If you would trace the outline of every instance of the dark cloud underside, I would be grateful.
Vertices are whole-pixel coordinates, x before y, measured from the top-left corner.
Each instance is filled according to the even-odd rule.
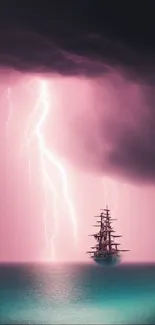
[[[131,88],[128,92],[128,96],[124,97],[122,107],[121,100],[124,89],[121,85],[116,95],[120,110],[113,124],[113,133],[110,127],[108,135],[101,131],[107,126],[111,124],[111,120],[105,121],[101,100],[101,108],[98,116],[100,123],[100,143],[105,142],[105,136],[109,144],[109,151],[99,150],[97,141],[94,146],[89,145],[89,155],[97,155],[93,167],[96,171],[104,172],[105,170],[114,171],[127,177],[141,179],[150,182],[154,182],[155,176],[155,150],[154,146],[155,140],[155,100],[154,93],[155,69],[154,50],[150,51],[142,50],[130,45],[130,42],[122,42],[106,33],[106,27],[104,33],[100,33],[99,29],[87,28],[82,30],[66,23],[66,30],[63,29],[64,24],[60,21],[51,23],[51,32],[42,31],[36,28],[31,28],[31,22],[29,27],[12,24],[0,29],[0,63],[1,69],[7,68],[17,70],[23,72],[31,72],[59,74],[63,76],[82,76],[95,78],[108,76],[110,83],[112,73],[121,75],[127,87],[133,84],[137,84],[139,88],[143,90],[143,100],[138,97],[133,101]],[[125,111],[124,107],[127,106],[129,111],[135,113],[136,107],[139,103],[141,107],[136,118],[137,130],[133,125],[130,119],[120,126],[119,121],[119,116],[125,116]],[[89,138],[90,143],[93,143],[93,132],[84,136]],[[81,147],[86,142],[81,142]],[[85,146],[82,150],[88,150]],[[141,114],[145,117],[141,119]]]

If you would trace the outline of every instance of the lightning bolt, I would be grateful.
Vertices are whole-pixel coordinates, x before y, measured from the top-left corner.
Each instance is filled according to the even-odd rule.
[[[9,111],[8,118],[6,124],[6,134],[8,138],[9,136],[9,130],[10,122],[12,114],[12,106],[11,95],[11,91],[12,93],[10,86],[7,91],[7,98],[9,102]]]
[[[105,203],[103,204],[107,205],[108,203],[108,195],[106,183],[106,179],[104,177],[102,180],[102,184],[104,195],[104,201]]]
[[[104,193],[105,199],[105,203],[109,205],[108,201],[111,205],[112,211],[113,215],[114,213],[115,215],[118,208],[119,193],[118,192],[118,184],[115,182],[114,182],[111,180],[104,177],[102,180],[102,182]],[[110,192],[113,192],[113,188],[115,188],[115,200],[114,198],[113,202],[110,202],[111,200],[110,199],[110,195],[109,197]]]
[[[76,217],[73,204],[70,196],[68,182],[67,174],[65,169],[62,163],[55,153],[47,147],[46,142],[44,135],[43,128],[44,128],[49,114],[50,108],[50,104],[48,96],[48,86],[46,81],[39,79],[39,91],[40,95],[34,107],[29,116],[28,123],[25,132],[25,144],[29,151],[29,147],[34,135],[36,137],[38,145],[40,160],[40,165],[42,177],[42,181],[44,192],[44,196],[45,204],[43,216],[44,216],[44,223],[45,235],[47,247],[51,246],[51,257],[54,261],[55,258],[54,241],[58,233],[59,218],[58,199],[58,193],[55,188],[52,182],[47,166],[47,162],[53,165],[56,169],[60,178],[63,196],[67,206],[69,215],[73,226],[74,242],[77,246],[77,226]],[[55,230],[52,236],[49,241],[47,230],[48,210],[48,205],[51,200],[52,199],[48,199],[50,189],[54,202],[54,216]],[[29,176],[31,173],[31,164],[30,155],[29,153],[28,164],[28,168]],[[33,128],[33,132],[31,134],[30,130]],[[35,125],[34,129],[33,127],[34,123]]]
[[[31,128],[33,127],[34,119],[36,115],[41,100],[41,96],[40,96],[35,105],[34,108],[30,114],[28,118],[27,125],[26,129],[25,130],[24,137],[25,135],[25,142],[23,147],[22,150],[26,148],[24,147],[27,147],[28,155],[28,170],[29,180],[30,186],[31,184],[32,177],[31,174],[31,164],[30,145],[33,139],[34,133],[35,132],[33,132],[30,137]]]
[[[40,81],[41,96],[42,104],[42,110],[38,123],[36,127],[36,135],[38,139],[39,146],[41,154],[41,159],[43,167],[43,173],[51,187],[51,183],[49,177],[47,179],[47,172],[45,172],[45,162],[44,158],[47,158],[48,161],[54,165],[57,169],[61,178],[62,187],[64,198],[65,198],[71,220],[72,221],[74,234],[75,244],[77,244],[77,229],[76,218],[74,208],[72,202],[70,198],[68,186],[67,175],[64,167],[56,155],[50,150],[46,146],[44,138],[41,129],[46,120],[48,116],[49,110],[49,103],[47,94],[48,94],[47,84],[44,80]]]
[[[38,79],[35,78],[25,86],[29,87],[29,83],[30,84],[34,83],[38,85],[39,95],[34,106],[29,115],[24,133],[24,144],[22,150],[27,148],[28,166],[29,182],[31,186],[32,180],[31,155],[30,146],[35,138],[39,154],[39,160],[44,197],[44,208],[43,215],[45,235],[46,246],[48,254],[48,259],[52,260],[56,260],[55,244],[55,240],[58,235],[60,218],[60,212],[59,210],[58,197],[60,201],[60,194],[55,185],[52,179],[48,170],[48,163],[56,169],[58,176],[61,182],[61,193],[63,197],[65,203],[68,210],[68,216],[69,216],[73,226],[73,231],[75,247],[77,244],[77,225],[76,216],[73,203],[69,191],[69,187],[67,174],[64,166],[58,157],[53,150],[49,149],[46,144],[46,140],[44,135],[44,131],[51,107],[49,99],[49,95],[48,84],[46,80]],[[9,104],[9,111],[8,118],[6,124],[6,131],[8,137],[9,131],[11,117],[13,113],[13,109],[11,97],[12,91],[9,87],[7,93],[7,97]],[[51,196],[53,204],[52,206],[53,214],[52,214],[54,221],[54,229],[53,234],[49,236],[48,231],[49,209],[50,204],[51,206]]]

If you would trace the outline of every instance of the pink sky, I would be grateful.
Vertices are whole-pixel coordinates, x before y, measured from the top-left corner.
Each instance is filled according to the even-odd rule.
[[[43,132],[45,143],[51,152],[55,152],[57,161],[61,162],[66,171],[68,188],[74,214],[74,222],[76,222],[77,240],[78,245],[74,246],[73,224],[70,217],[68,206],[64,198],[60,173],[57,168],[46,159],[44,167],[58,196],[57,215],[58,231],[54,241],[55,256],[58,261],[88,261],[89,257],[85,253],[93,242],[92,238],[87,236],[93,232],[94,215],[100,214],[100,208],[104,208],[107,203],[112,210],[112,214],[118,219],[115,226],[118,234],[124,235],[121,241],[123,249],[131,249],[123,255],[124,261],[155,261],[154,244],[155,244],[154,233],[155,220],[153,215],[155,211],[154,186],[140,184],[132,178],[132,184],[129,178],[121,178],[109,168],[106,159],[102,170],[99,162],[101,154],[105,155],[111,144],[111,138],[119,133],[122,125],[127,125],[128,121],[134,129],[141,121],[143,114],[139,117],[142,98],[142,92],[141,87],[135,84],[124,84],[123,77],[114,74],[97,81],[74,77],[67,78],[23,75],[15,73],[9,74],[4,72],[1,77],[0,92],[1,109],[0,114],[0,145],[1,159],[0,208],[1,212],[0,227],[0,261],[33,261],[52,260],[51,238],[55,229],[54,217],[53,194],[47,183],[43,185],[44,176],[42,166],[38,138],[34,136],[28,150],[25,146],[26,142],[25,133],[30,116],[41,93],[42,79],[46,85],[46,95],[42,97],[36,114],[33,118],[30,130],[31,137],[42,113],[42,108],[48,98],[48,115]],[[104,121],[111,121],[111,134],[108,130],[105,123],[104,133],[105,137],[100,138],[100,108]],[[47,233],[45,237],[44,224],[44,211],[47,207],[46,219]],[[29,160],[31,164],[31,176],[28,172]],[[129,105],[123,106],[126,101]]]

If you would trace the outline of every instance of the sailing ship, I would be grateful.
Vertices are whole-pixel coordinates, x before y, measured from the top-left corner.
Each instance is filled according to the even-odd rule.
[[[93,226],[98,227],[99,227],[99,232],[96,233],[88,236],[93,236],[97,242],[98,243],[94,246],[90,248],[93,250],[87,252],[94,261],[101,265],[115,265],[121,262],[121,252],[125,252],[129,250],[122,250],[117,247],[121,244],[115,242],[116,237],[117,238],[122,237],[121,235],[116,235],[114,234],[115,232],[112,226],[112,221],[116,220],[118,219],[112,219],[110,215],[110,208],[109,210],[107,205],[105,209],[101,209],[102,212],[101,212],[100,216],[96,216],[94,217],[99,218],[96,225]]]

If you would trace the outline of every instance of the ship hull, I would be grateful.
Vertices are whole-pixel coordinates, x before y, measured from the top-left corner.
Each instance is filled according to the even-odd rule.
[[[118,255],[109,255],[105,257],[92,257],[93,261],[101,266],[114,266],[120,263],[120,256]]]

